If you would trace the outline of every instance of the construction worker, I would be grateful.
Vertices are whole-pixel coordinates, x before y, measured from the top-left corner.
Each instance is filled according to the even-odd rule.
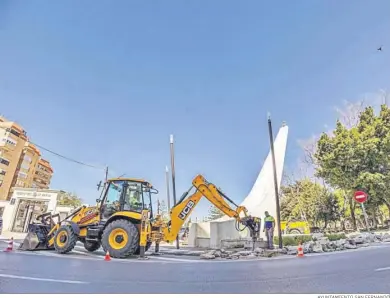
[[[265,214],[264,224],[264,228],[263,232],[266,233],[268,247],[269,249],[273,249],[274,248],[273,243],[273,239],[275,224],[275,219],[270,215],[268,211],[266,211]]]

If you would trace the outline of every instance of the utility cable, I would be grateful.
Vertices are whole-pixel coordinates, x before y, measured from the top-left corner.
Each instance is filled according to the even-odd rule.
[[[61,154],[55,152],[42,146],[37,144],[30,141],[28,142],[43,150],[51,153],[52,154],[69,161],[81,165],[92,168],[102,170],[106,170],[106,168],[103,168],[92,165],[82,162],[76,160],[72,158],[67,157]]]

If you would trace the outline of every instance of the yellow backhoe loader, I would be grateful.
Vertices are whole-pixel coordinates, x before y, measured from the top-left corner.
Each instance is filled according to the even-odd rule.
[[[237,205],[213,184],[208,182],[201,174],[193,179],[191,188],[184,193],[176,205],[172,207],[170,214],[170,221],[166,223],[162,220],[161,215],[154,215],[152,207],[152,195],[159,192],[148,182],[143,180],[127,178],[109,179],[104,185],[101,198],[97,200],[97,207],[82,206],[70,214],[66,219],[60,220],[58,215],[42,214],[37,218],[38,222],[29,224],[29,232],[19,249],[24,250],[35,250],[50,249],[62,254],[72,251],[77,241],[81,241],[88,251],[94,251],[102,247],[105,252],[109,252],[110,256],[114,258],[125,258],[131,255],[138,255],[143,256],[154,242],[157,253],[161,242],[174,242],[185,221],[194,209],[202,197],[206,198],[226,215],[236,219],[236,229],[240,230],[240,223],[245,228],[249,229],[251,236],[255,242],[259,234],[261,219],[249,216],[245,207]],[[192,189],[196,190],[189,196]],[[230,207],[229,203],[236,208]]]

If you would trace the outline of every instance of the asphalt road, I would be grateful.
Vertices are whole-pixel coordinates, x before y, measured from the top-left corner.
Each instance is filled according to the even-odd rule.
[[[390,247],[385,245],[338,253],[313,255],[302,258],[288,257],[277,259],[234,261],[202,261],[196,258],[152,257],[144,262],[136,259],[104,261],[101,255],[90,256],[82,254],[58,255],[51,252],[37,253],[23,252],[0,253],[0,293],[162,293],[318,293],[390,293]]]

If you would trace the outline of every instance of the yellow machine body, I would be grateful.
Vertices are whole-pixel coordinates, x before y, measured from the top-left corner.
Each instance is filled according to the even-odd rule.
[[[30,224],[29,233],[20,249],[28,250],[45,249],[53,249],[60,253],[70,252],[75,246],[77,241],[81,241],[87,250],[93,252],[101,247],[114,258],[122,258],[132,255],[139,255],[143,256],[154,242],[157,252],[161,241],[170,242],[175,241],[182,227],[203,196],[212,204],[230,218],[235,218],[237,222],[250,230],[253,239],[257,239],[260,228],[260,218],[250,217],[245,207],[237,205],[213,184],[208,182],[201,174],[193,179],[191,188],[185,192],[178,202],[170,211],[170,222],[163,221],[160,214],[153,215],[151,194],[158,193],[149,182],[140,179],[126,178],[109,179],[105,184],[102,194],[102,199],[97,200],[98,204],[92,207],[82,206],[78,208],[65,219],[59,220],[59,215],[44,214],[37,218],[39,222]],[[196,189],[190,196],[191,189]]]

